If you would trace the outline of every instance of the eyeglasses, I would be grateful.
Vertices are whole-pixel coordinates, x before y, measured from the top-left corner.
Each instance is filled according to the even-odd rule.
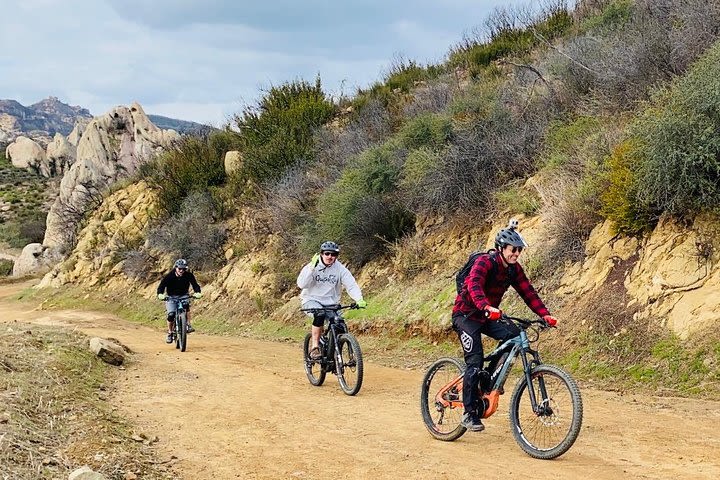
[[[327,256],[334,257],[338,257],[338,253],[334,252],[322,252],[322,255]]]
[[[512,247],[512,253],[518,253],[523,251],[523,247],[521,246],[517,247]]]
[[[180,267],[176,267],[177,270],[182,271],[182,272],[187,271],[187,268]]]

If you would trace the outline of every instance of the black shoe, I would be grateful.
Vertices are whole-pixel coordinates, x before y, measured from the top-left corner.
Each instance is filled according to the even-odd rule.
[[[173,342],[174,338],[174,334],[172,333],[168,333],[165,340],[167,344],[171,344]]]
[[[191,326],[193,325],[187,324],[187,333],[192,333],[196,330]]]
[[[477,414],[471,413],[465,413],[462,418],[461,425],[468,429],[470,431],[477,432],[481,432],[485,428]]]

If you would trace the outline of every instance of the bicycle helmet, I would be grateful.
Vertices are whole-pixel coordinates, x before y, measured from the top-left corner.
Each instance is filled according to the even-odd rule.
[[[340,250],[339,246],[334,242],[330,241],[324,241],[320,246],[320,252],[334,252],[338,254],[339,254]]]
[[[174,268],[177,268],[185,270],[189,269],[188,268],[188,264],[186,260],[181,258],[181,259],[176,260],[174,264]]]
[[[507,228],[500,230],[495,237],[495,249],[501,249],[508,245],[515,247],[528,247],[528,245],[520,234],[516,230],[520,223],[515,219],[511,219]]]

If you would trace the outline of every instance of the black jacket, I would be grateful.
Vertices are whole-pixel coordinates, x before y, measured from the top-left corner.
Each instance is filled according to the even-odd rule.
[[[186,271],[182,276],[177,276],[174,268],[162,279],[157,289],[157,294],[163,294],[167,288],[167,295],[172,296],[177,296],[189,294],[189,289],[192,284],[193,293],[200,293],[201,289],[194,276],[190,271]]]

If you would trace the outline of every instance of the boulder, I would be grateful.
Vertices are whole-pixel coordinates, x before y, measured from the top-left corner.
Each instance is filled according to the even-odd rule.
[[[242,154],[238,151],[229,151],[225,153],[224,161],[225,173],[229,175],[238,171],[242,165]]]
[[[106,480],[105,476],[99,473],[94,471],[88,466],[84,466],[77,469],[70,473],[67,480]]]
[[[47,249],[38,243],[32,243],[25,246],[19,256],[14,263],[12,277],[18,277],[43,273],[49,271],[54,264],[56,259],[51,258],[48,254]]]
[[[35,173],[40,171],[40,166],[46,162],[46,155],[45,151],[39,144],[27,137],[23,136],[19,136],[14,142],[7,146],[5,153],[6,158],[10,160],[15,167],[25,169]]]
[[[90,350],[103,360],[106,363],[117,366],[122,365],[125,359],[125,351],[121,346],[108,340],[97,337],[92,337],[89,342]]]
[[[72,144],[61,134],[57,133],[52,142],[48,144],[45,163],[40,166],[40,173],[46,177],[62,176],[70,167],[75,162],[76,154],[76,147]]]

